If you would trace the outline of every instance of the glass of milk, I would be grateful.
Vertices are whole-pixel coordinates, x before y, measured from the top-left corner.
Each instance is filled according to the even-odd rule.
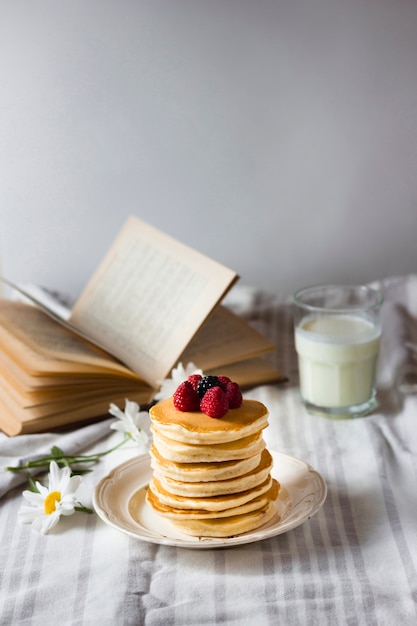
[[[298,356],[301,395],[304,405],[308,412],[336,418],[358,417],[368,414],[376,406],[376,372],[381,334],[380,314],[383,298],[381,293],[367,286],[341,285],[320,285],[303,288],[294,294],[295,345]]]

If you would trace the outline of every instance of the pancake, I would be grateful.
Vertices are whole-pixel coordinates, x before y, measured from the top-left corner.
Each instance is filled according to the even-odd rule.
[[[182,412],[176,409],[172,398],[168,399],[158,403],[150,408],[150,414],[152,423],[159,434],[173,440],[188,444],[218,444],[238,440],[256,433],[268,426],[268,410],[262,403],[255,400],[243,400],[241,407],[229,410],[223,418],[219,419],[212,418],[199,411]]]
[[[209,445],[204,445],[188,444],[170,439],[162,435],[152,424],[151,428],[153,435],[153,444],[161,456],[169,460],[181,463],[206,462],[214,462],[246,459],[262,452],[266,445],[262,435],[262,431],[244,438],[224,443]]]
[[[173,508],[215,511],[222,511],[245,504],[267,492],[272,487],[272,479],[269,475],[266,480],[261,484],[253,488],[238,493],[214,496],[210,497],[190,497],[173,494],[164,489],[155,476],[153,476],[148,487],[158,498],[160,502]]]
[[[231,537],[256,530],[270,521],[277,516],[277,508],[274,502],[268,502],[265,506],[255,511],[225,518],[177,520],[173,521],[177,527],[187,534],[199,537],[207,537],[224,538]]]
[[[151,467],[159,473],[163,472],[166,477],[176,480],[190,482],[209,482],[215,480],[225,480],[246,474],[257,467],[261,458],[261,454],[256,454],[248,459],[214,462],[208,462],[180,463],[169,460],[161,456],[153,444],[150,449],[151,461]]]
[[[212,376],[207,376],[193,381],[189,380],[179,385],[174,396],[151,407],[150,412],[153,441],[150,451],[152,475],[146,494],[146,502],[157,514],[170,520],[186,534],[202,537],[230,537],[254,530],[271,520],[278,513],[275,502],[278,496],[280,485],[271,475],[273,460],[264,440],[263,431],[268,425],[268,409],[259,401],[243,399],[236,383]]]
[[[269,490],[257,497],[244,504],[224,510],[218,511],[212,511],[201,509],[186,509],[174,508],[162,503],[154,492],[147,490],[146,498],[156,512],[169,519],[175,520],[194,519],[208,519],[229,517],[243,514],[257,510],[262,508],[270,502],[275,501],[278,496],[280,487],[279,482],[273,479],[272,484]]]
[[[196,497],[200,498],[239,493],[239,492],[251,489],[263,483],[267,478],[272,468],[273,462],[272,457],[268,450],[264,449],[261,456],[261,459],[257,467],[248,473],[238,477],[207,482],[189,482],[174,480],[157,471],[154,471],[154,476],[165,490],[171,494],[189,497]]]

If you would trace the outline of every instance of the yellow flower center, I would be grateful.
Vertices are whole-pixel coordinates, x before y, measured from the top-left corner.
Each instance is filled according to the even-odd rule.
[[[60,500],[61,496],[61,494],[58,490],[53,492],[49,493],[44,502],[44,510],[47,515],[48,515],[52,513],[56,510],[56,502]]]

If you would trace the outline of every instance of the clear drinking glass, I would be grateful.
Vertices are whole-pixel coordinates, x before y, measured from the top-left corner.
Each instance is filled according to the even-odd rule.
[[[381,323],[380,314],[383,301],[382,293],[367,286],[343,285],[333,285],[329,284],[303,288],[294,294],[294,310],[295,342],[298,358],[301,398],[308,412],[336,418],[357,417],[368,414],[376,406],[376,374],[381,334]]]

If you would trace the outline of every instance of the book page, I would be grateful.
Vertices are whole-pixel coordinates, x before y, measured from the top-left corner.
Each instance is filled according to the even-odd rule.
[[[17,363],[31,373],[39,375],[45,372],[89,372],[93,373],[98,370],[107,369],[120,372],[128,376],[134,376],[126,368],[114,359],[55,321],[38,308],[24,303],[0,300],[0,346]]]
[[[61,405],[55,413],[44,412],[40,406],[29,410],[19,407],[10,396],[2,397],[0,393],[0,404],[1,426],[4,432],[11,436],[23,433],[33,433],[56,429],[86,422],[97,421],[108,416],[108,409],[110,400],[119,406],[123,406],[125,399],[125,394],[113,395],[109,398],[102,394],[95,401],[84,402],[77,406],[66,407]],[[132,400],[143,406],[147,401],[143,391],[129,396]]]
[[[0,275],[0,283],[3,283],[7,285],[19,295],[19,300],[28,303],[32,303],[39,307],[51,317],[70,328],[70,326],[66,323],[70,316],[71,312],[69,306],[65,305],[50,293],[44,289],[30,283],[25,285],[17,284]]]
[[[173,239],[132,216],[127,222],[111,248],[74,306],[70,319],[71,323],[121,360],[153,386],[167,375],[188,343],[206,318],[237,278],[236,273],[229,269]]]
[[[218,375],[220,373],[228,377],[237,382],[242,389],[253,387],[263,384],[278,383],[283,383],[288,380],[274,365],[265,358],[261,357],[257,357],[229,364],[222,367],[220,372],[219,369],[211,370],[205,370],[206,374]]]
[[[276,346],[255,329],[247,324],[247,322],[225,307],[220,304],[204,323],[181,356],[181,360],[184,364],[192,362],[203,371],[241,360],[245,360],[274,350]]]

